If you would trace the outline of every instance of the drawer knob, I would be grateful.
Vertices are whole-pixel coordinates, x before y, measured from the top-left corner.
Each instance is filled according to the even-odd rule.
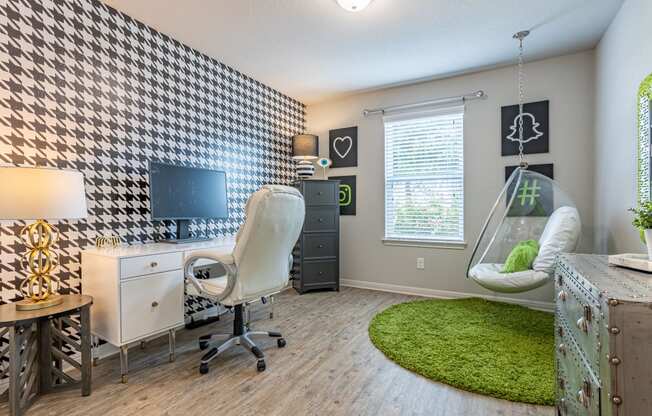
[[[322,249],[320,248],[324,248],[324,245],[323,244],[319,244],[318,247],[318,248]]]
[[[565,302],[567,297],[567,295],[565,291],[561,290],[558,294],[558,299]]]
[[[319,223],[323,223],[324,221],[324,219],[323,218],[319,218],[318,221]]]
[[[566,347],[564,343],[560,343],[558,347],[558,351],[564,355],[566,355]]]
[[[611,399],[614,404],[619,405],[623,402],[622,401],[621,397],[617,396],[613,396],[612,399]]]
[[[618,335],[620,332],[619,328],[617,327],[611,327],[610,329],[610,333],[614,335]]]
[[[588,323],[585,317],[582,317],[578,319],[576,324],[579,329],[584,332],[588,332]]]
[[[151,305],[153,307],[158,307],[159,305],[159,303],[157,301],[153,301]]]
[[[158,263],[155,261],[154,261],[150,263],[150,265],[153,269],[154,268],[158,266]]]
[[[321,276],[325,273],[322,271],[318,272],[319,275]]]

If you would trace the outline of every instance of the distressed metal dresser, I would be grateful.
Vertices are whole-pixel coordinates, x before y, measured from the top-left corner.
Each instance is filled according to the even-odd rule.
[[[652,415],[652,275],[627,269],[608,266],[606,256],[579,254],[565,254],[558,257],[555,274],[556,305],[555,322],[557,386],[557,410],[559,415],[582,415],[643,416]]]

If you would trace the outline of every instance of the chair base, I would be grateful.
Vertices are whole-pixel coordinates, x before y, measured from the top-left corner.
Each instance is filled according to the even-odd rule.
[[[236,305],[234,308],[234,329],[233,334],[219,333],[204,335],[199,338],[199,346],[201,350],[205,350],[211,347],[211,341],[214,337],[223,336],[228,336],[227,340],[217,346],[213,346],[201,359],[199,370],[201,374],[206,374],[209,370],[209,363],[219,355],[234,346],[241,346],[251,352],[257,358],[257,371],[264,371],[266,368],[265,358],[261,349],[255,344],[251,338],[253,336],[265,336],[277,338],[277,345],[280,349],[286,346],[286,341],[279,332],[267,331],[250,331],[243,321],[244,314],[242,305]]]

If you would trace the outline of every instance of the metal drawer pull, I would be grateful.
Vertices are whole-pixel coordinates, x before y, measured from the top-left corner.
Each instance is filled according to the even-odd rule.
[[[588,332],[588,324],[585,318],[586,317],[582,317],[577,320],[577,327],[584,332]]]
[[[567,297],[567,295],[565,291],[561,290],[558,294],[558,299],[565,302]]]
[[[579,390],[577,394],[578,400],[584,407],[588,407],[589,403],[588,402],[588,398],[585,393],[583,389]]]
[[[318,272],[318,275],[322,276],[324,273],[325,272],[322,271]]]
[[[319,223],[323,223],[324,221],[324,219],[323,218],[319,218],[318,221]]]
[[[622,401],[621,397],[617,396],[613,396],[612,399],[611,399],[614,404],[619,405],[623,402]]]
[[[611,327],[610,329],[610,333],[614,335],[618,335],[620,332],[619,328],[615,327]]]
[[[318,248],[322,249],[320,248],[324,248],[324,245],[323,244],[319,244],[318,247]]]
[[[158,307],[159,305],[159,303],[157,301],[153,301],[151,305],[153,307]]]
[[[610,363],[613,365],[618,365],[622,362],[621,361],[618,357],[614,357],[610,358]]]
[[[566,347],[564,343],[560,343],[558,347],[559,352],[565,355],[566,355]]]
[[[158,266],[158,263],[154,261],[155,262],[151,262],[150,265],[153,269],[154,268]]]

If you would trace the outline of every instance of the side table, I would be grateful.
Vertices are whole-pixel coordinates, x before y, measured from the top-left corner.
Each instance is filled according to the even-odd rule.
[[[90,310],[93,300],[89,295],[63,295],[63,302],[58,305],[38,310],[17,311],[13,303],[0,305],[0,338],[9,338],[9,347],[0,350],[9,356],[9,369],[0,369],[0,377],[8,375],[9,379],[8,387],[3,396],[8,396],[10,416],[22,416],[40,394],[44,394],[64,388],[81,387],[82,396],[91,395],[91,347]],[[73,376],[64,370],[74,367]],[[79,361],[74,358],[77,353],[81,354]],[[73,378],[74,373],[80,374],[79,378]]]

